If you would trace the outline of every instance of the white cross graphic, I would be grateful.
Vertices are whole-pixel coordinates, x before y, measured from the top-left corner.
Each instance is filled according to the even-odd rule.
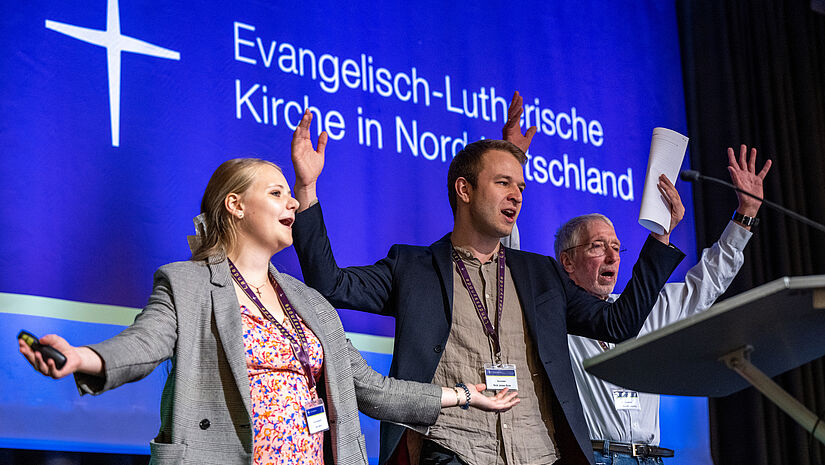
[[[107,7],[107,21],[106,30],[100,30],[81,27],[49,20],[45,20],[45,27],[85,42],[107,48],[107,61],[110,115],[112,146],[119,147],[120,94],[121,76],[121,52],[129,52],[176,60],[180,59],[179,52],[167,49],[121,34],[120,25],[118,0],[108,0]]]

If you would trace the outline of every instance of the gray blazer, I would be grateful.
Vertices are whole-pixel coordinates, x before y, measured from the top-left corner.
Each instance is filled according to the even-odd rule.
[[[163,361],[171,359],[172,365],[161,398],[161,427],[158,435],[150,444],[152,464],[249,464],[252,460],[251,401],[239,306],[226,260],[218,262],[176,262],[161,267],[155,274],[153,291],[146,306],[131,325],[115,337],[91,346],[104,359],[104,377],[76,374],[76,382],[81,393],[97,394],[146,376]],[[357,410],[377,419],[423,425],[434,424],[440,410],[441,389],[436,386],[386,378],[373,371],[346,337],[337,312],[321,295],[298,280],[271,267],[274,276],[303,320],[319,339],[324,350],[323,381],[319,387],[325,394],[330,430],[326,437],[327,460],[339,464],[367,464],[367,456]]]

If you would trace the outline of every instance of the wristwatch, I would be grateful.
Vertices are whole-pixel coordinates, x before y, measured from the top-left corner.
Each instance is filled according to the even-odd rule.
[[[747,216],[742,214],[737,211],[735,211],[732,220],[738,222],[745,226],[750,227],[754,227],[758,225],[760,220],[758,218]]]

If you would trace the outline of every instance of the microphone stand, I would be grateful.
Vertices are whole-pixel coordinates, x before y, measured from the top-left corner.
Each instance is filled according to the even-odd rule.
[[[810,219],[802,215],[788,209],[776,203],[757,196],[751,193],[741,189],[732,184],[720,179],[703,175],[694,170],[685,170],[680,173],[680,178],[685,181],[691,182],[700,181],[707,181],[734,189],[736,191],[746,195],[762,202],[767,206],[772,208],[785,215],[825,233],[825,226]]]

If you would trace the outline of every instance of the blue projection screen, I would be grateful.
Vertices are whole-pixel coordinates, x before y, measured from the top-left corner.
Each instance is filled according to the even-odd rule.
[[[369,264],[383,257],[392,243],[430,244],[451,229],[452,219],[446,195],[446,169],[454,153],[477,138],[499,138],[510,98],[516,89],[525,97],[525,124],[539,126],[525,171],[527,186],[519,224],[523,249],[551,254],[555,228],[570,216],[599,211],[612,217],[628,253],[618,282],[625,283],[646,234],[637,221],[652,128],[661,126],[687,133],[675,10],[672,2],[604,1],[541,2],[520,8],[503,1],[469,7],[438,2],[385,6],[369,2],[321,2],[70,0],[34,0],[6,5],[0,23],[2,62],[0,145],[2,212],[0,219],[0,338],[7,342],[0,354],[0,447],[145,453],[159,426],[159,399],[166,372],[164,364],[146,379],[95,398],[78,396],[72,380],[53,381],[36,374],[16,351],[15,335],[23,327],[39,335],[57,332],[77,346],[110,337],[130,323],[149,295],[153,271],[166,262],[188,259],[187,241],[205,184],[214,169],[227,158],[258,155],[284,166],[290,183],[289,152],[291,133],[305,106],[315,114],[314,129],[329,131],[330,138],[319,193],[338,260],[341,265]],[[710,464],[705,399],[668,398],[663,402],[662,443],[679,451],[675,463]],[[386,372],[390,364],[393,320],[342,309],[344,328],[376,369]],[[696,256],[693,219],[689,213],[672,238],[689,256],[673,279],[680,279]],[[292,248],[273,258],[278,267],[300,278],[300,270]],[[369,455],[378,457],[377,422],[364,421]],[[690,186],[679,185],[688,213],[693,211]]]

